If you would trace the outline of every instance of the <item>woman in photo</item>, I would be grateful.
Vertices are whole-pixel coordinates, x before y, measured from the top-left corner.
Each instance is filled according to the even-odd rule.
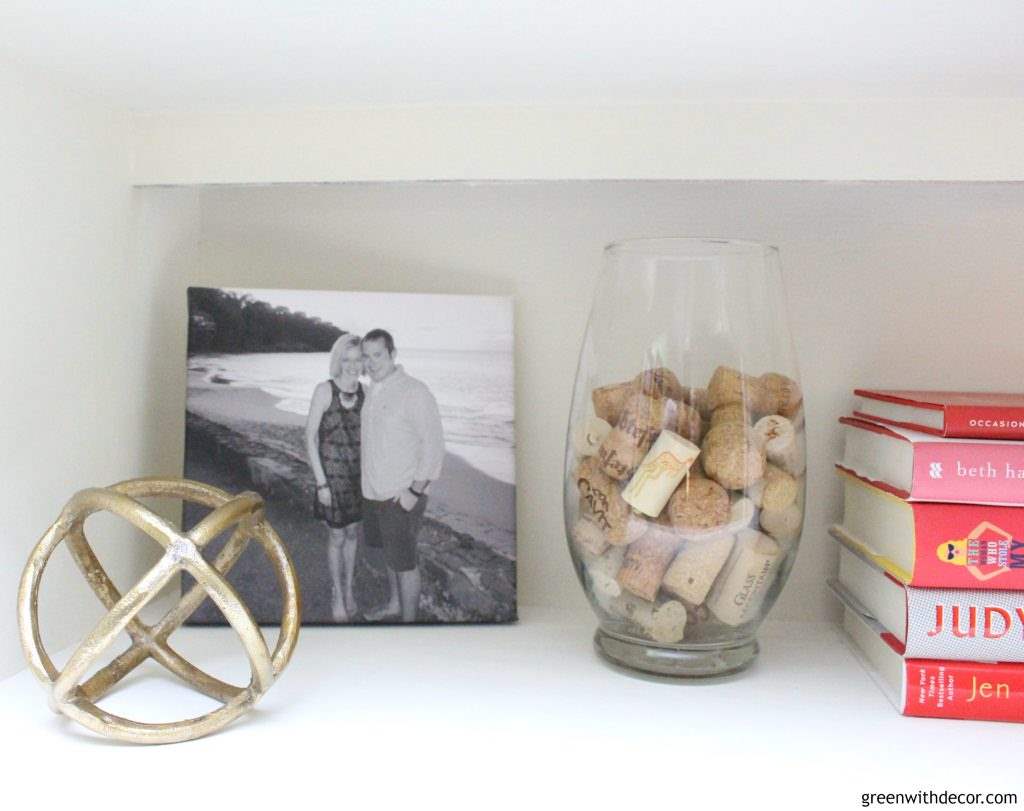
[[[357,610],[353,590],[353,578],[362,506],[360,462],[360,422],[365,393],[359,380],[363,367],[360,336],[346,334],[337,339],[330,352],[329,379],[318,384],[313,395],[306,423],[307,452],[316,483],[314,514],[328,525],[327,555],[332,595],[332,616],[336,622],[349,622]]]

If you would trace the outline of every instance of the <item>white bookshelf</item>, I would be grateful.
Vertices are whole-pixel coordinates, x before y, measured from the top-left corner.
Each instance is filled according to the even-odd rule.
[[[6,771],[26,784],[43,786],[54,805],[107,791],[121,797],[158,792],[156,807],[187,802],[201,791],[204,805],[286,802],[298,807],[341,791],[347,808],[374,804],[478,807],[481,802],[500,807],[569,802],[575,807],[632,807],[666,800],[730,809],[753,802],[762,807],[859,807],[861,793],[949,788],[958,791],[1021,791],[1021,775],[993,764],[1019,748],[1020,725],[905,718],[897,714],[830,623],[770,622],[761,633],[762,653],[751,670],[731,679],[680,685],[626,675],[604,664],[591,649],[593,621],[587,612],[524,607],[520,624],[498,627],[351,628],[303,630],[293,662],[251,715],[210,738],[179,745],[139,748],[106,742],[50,713],[41,688],[27,672],[0,682],[0,713],[5,725],[0,744]],[[137,714],[163,703],[167,719],[177,711],[204,712],[212,703],[169,685],[150,668],[108,700],[110,710]],[[216,674],[244,684],[247,666],[230,629],[182,629],[171,644],[203,660]]]

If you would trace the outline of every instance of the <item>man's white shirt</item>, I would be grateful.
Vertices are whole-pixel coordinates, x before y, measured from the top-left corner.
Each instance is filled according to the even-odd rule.
[[[381,501],[393,499],[417,481],[438,479],[444,459],[444,436],[436,399],[423,382],[406,374],[399,364],[392,373],[368,389],[361,414],[361,469],[362,491],[365,498]]]

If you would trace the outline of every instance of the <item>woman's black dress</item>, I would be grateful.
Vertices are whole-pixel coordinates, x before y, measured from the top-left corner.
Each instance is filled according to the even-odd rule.
[[[314,493],[314,514],[325,521],[330,527],[341,528],[362,520],[362,503],[360,457],[360,416],[365,397],[362,385],[357,388],[355,402],[351,408],[347,408],[342,404],[340,390],[334,381],[330,380],[332,396],[330,404],[322,416],[319,428],[319,454],[331,495],[331,507],[324,507]]]

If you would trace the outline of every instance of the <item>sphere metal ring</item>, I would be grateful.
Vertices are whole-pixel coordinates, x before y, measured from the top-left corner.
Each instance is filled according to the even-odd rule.
[[[295,569],[282,542],[265,518],[261,497],[249,491],[233,497],[219,488],[188,480],[146,478],[122,482],[105,488],[89,488],[74,495],[31,553],[19,585],[18,616],[22,645],[31,670],[49,690],[51,707],[99,734],[134,743],[171,743],[194,739],[217,731],[249,710],[285,668],[296,644],[300,623],[301,601]],[[57,670],[42,645],[38,619],[39,589],[43,572],[53,551],[64,540],[80,569],[108,613],[78,646],[61,672]],[[151,658],[204,694],[223,704],[204,716],[165,723],[144,723],[113,715],[97,706],[97,702],[139,665]],[[251,681],[245,688],[226,683],[198,669],[168,646],[168,638],[199,606],[209,595],[241,639],[251,668]],[[85,518],[102,510],[119,516],[163,546],[164,556],[123,596],[107,575],[84,535]],[[258,541],[274,566],[283,603],[280,633],[272,654],[252,615],[225,577],[252,539]],[[183,534],[136,499],[153,497],[175,498],[209,507],[213,510],[189,532]],[[188,572],[197,582],[156,625],[147,625],[136,616],[178,572]],[[131,646],[81,684],[81,679],[122,630],[130,636]],[[211,564],[202,556],[201,549],[230,526],[235,530]]]

